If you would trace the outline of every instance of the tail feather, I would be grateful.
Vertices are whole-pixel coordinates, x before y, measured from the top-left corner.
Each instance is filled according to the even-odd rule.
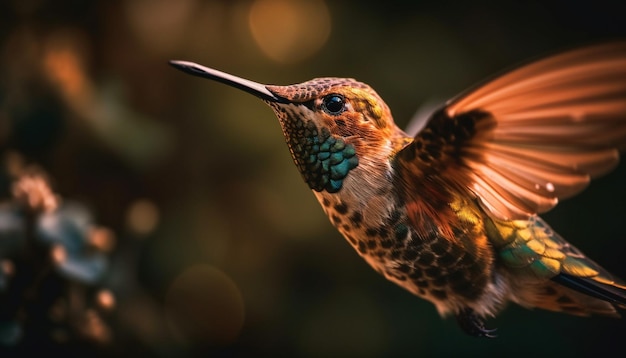
[[[513,301],[527,308],[538,308],[580,316],[599,315],[618,318],[621,317],[617,310],[618,305],[601,298],[586,293],[582,293],[579,287],[572,288],[555,281],[548,281],[531,286],[527,286],[522,290],[517,291],[518,293],[513,297]]]
[[[626,309],[626,283],[610,273],[565,240],[555,232],[539,217],[534,217],[530,220],[505,222],[493,220],[495,230],[489,233],[494,245],[499,245],[499,256],[512,275],[513,301],[525,307],[534,307],[577,315],[586,316],[594,314],[619,317],[618,309]]]
[[[594,278],[580,277],[562,273],[552,278],[553,281],[571,289],[589,296],[594,297],[612,304],[622,309],[626,309],[626,287],[623,286],[616,283],[612,284],[603,283],[593,279]]]

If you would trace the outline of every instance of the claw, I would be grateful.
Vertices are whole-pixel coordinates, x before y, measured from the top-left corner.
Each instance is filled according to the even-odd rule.
[[[465,309],[456,315],[457,322],[463,331],[469,335],[476,337],[496,338],[498,336],[494,333],[498,330],[496,329],[490,329],[485,327],[482,319],[471,309]]]

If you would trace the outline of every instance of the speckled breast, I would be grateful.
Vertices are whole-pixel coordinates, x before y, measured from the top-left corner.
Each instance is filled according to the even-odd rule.
[[[420,237],[409,225],[405,210],[398,206],[393,207],[381,222],[375,223],[365,222],[362,211],[352,209],[342,201],[333,202],[323,197],[320,201],[329,219],[361,256],[377,271],[392,281],[419,296],[436,301],[441,301],[453,298],[469,301],[477,300],[483,292],[489,278],[485,275],[485,263],[460,246],[436,234],[435,229],[430,236]]]

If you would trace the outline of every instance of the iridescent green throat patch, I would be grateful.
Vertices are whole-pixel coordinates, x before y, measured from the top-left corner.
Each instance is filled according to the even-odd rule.
[[[330,193],[338,192],[342,187],[348,172],[358,166],[358,160],[354,146],[346,143],[340,138],[332,136],[327,128],[321,128],[320,132],[311,120],[306,124],[299,120],[291,123],[285,127],[287,141],[296,165],[304,179],[311,189],[320,192],[324,190]]]

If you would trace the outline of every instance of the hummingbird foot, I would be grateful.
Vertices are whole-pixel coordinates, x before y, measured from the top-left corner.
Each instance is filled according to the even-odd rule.
[[[463,331],[467,334],[476,337],[496,338],[497,336],[495,333],[497,329],[492,329],[486,328],[483,321],[473,310],[468,308],[462,311],[456,315],[457,322]]]

